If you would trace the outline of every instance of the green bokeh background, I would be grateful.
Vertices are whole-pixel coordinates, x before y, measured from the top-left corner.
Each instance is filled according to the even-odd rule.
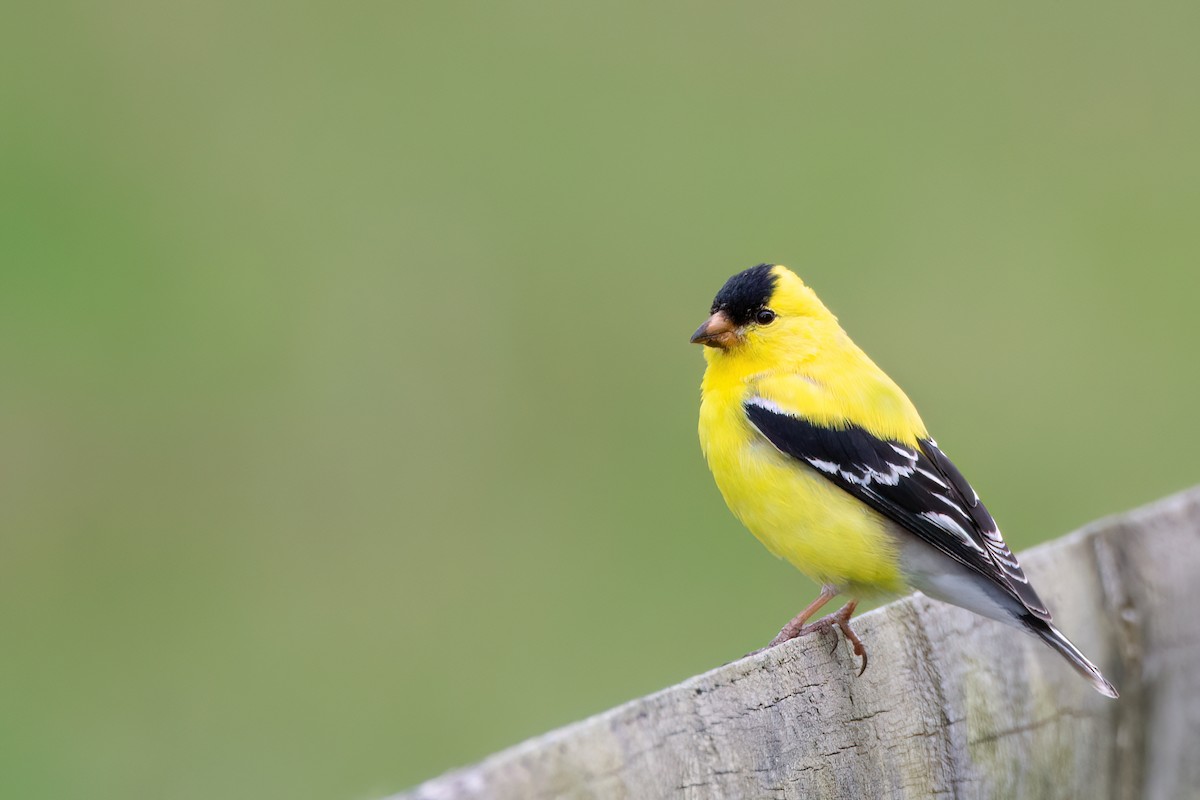
[[[763,260],[790,264],[815,287],[862,346],[910,392],[940,442],[978,486],[1017,548],[1196,482],[1200,224],[1200,4],[1167,3],[309,3],[114,1],[10,7],[3,25],[0,178],[0,554],[0,796],[30,798],[372,798],[729,660],[768,639],[811,595],[811,585],[765,552],[726,512],[700,458],[694,430],[702,357],[686,340],[728,274]]]

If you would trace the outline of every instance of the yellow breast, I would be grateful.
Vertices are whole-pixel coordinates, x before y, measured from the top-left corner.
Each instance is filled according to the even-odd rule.
[[[719,489],[732,512],[768,549],[816,581],[858,590],[873,589],[885,592],[903,592],[905,584],[899,570],[895,545],[884,518],[807,466],[780,453],[749,424],[741,407],[747,389],[744,380],[723,380],[706,375],[699,427],[702,448]]]

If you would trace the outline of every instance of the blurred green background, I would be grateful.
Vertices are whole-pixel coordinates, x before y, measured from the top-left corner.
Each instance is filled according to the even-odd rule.
[[[719,664],[763,643],[811,597],[812,586],[764,551],[726,512],[701,460],[695,432],[701,353],[687,341],[726,276],[763,260],[790,264],[813,285],[863,347],[910,392],[940,442],[978,486],[1018,548],[1196,482],[1200,257],[1200,6],[1192,2],[1138,4],[584,3],[286,3],[117,1],[28,5],[4,12],[0,172],[0,580],[0,795],[27,798],[372,798]]]

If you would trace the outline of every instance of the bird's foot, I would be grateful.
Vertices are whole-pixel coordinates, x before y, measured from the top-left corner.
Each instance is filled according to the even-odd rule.
[[[857,606],[857,600],[852,600],[836,612],[809,624],[796,625],[796,620],[783,628],[780,632],[763,650],[776,646],[792,639],[815,633],[834,636],[831,654],[837,649],[837,638],[835,629],[840,630],[847,641],[851,643],[854,654],[862,658],[862,665],[858,673],[861,677],[867,666],[868,660],[866,649],[861,640],[850,626],[849,621]]]

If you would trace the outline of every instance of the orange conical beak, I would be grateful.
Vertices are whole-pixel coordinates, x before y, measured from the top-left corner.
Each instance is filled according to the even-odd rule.
[[[737,341],[736,327],[723,311],[717,311],[703,324],[696,331],[690,339],[691,343],[699,344],[720,349],[727,349]]]

